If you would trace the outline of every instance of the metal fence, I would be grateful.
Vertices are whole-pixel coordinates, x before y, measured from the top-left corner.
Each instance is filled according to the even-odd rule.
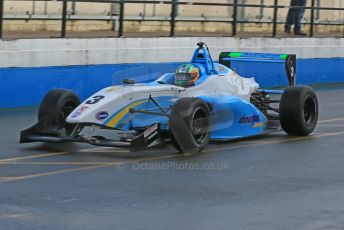
[[[70,20],[81,20],[83,19],[70,17],[67,8],[69,2],[76,3],[104,3],[119,4],[119,10],[118,15],[112,15],[103,20],[112,20],[118,22],[118,30],[116,36],[121,38],[124,34],[125,28],[124,22],[129,21],[150,21],[169,22],[170,25],[169,36],[173,37],[176,36],[176,23],[189,21],[191,20],[177,16],[177,10],[179,6],[206,6],[231,7],[233,13],[231,17],[222,19],[216,18],[203,18],[201,22],[219,22],[231,24],[231,31],[228,31],[228,36],[236,36],[238,26],[242,24],[260,24],[265,23],[273,25],[272,26],[270,37],[277,37],[277,28],[278,24],[285,23],[278,20],[278,14],[281,9],[290,9],[290,8],[310,10],[310,20],[304,24],[309,25],[309,37],[314,37],[314,28],[318,25],[329,25],[338,27],[338,30],[342,30],[342,37],[344,37],[344,7],[320,7],[317,3],[318,0],[310,0],[311,2],[310,6],[304,7],[292,7],[288,5],[280,5],[280,0],[274,0],[272,4],[244,4],[236,0],[231,3],[202,2],[192,1],[172,0],[168,1],[132,0],[128,1],[124,0],[54,0],[54,2],[61,2],[62,6],[62,14],[58,17],[48,17],[43,20],[61,20],[61,24],[60,37],[63,38],[67,36],[67,22]],[[131,4],[156,4],[169,5],[171,8],[170,17],[154,18],[148,18],[142,17],[136,18],[125,16],[125,7],[127,7]],[[273,17],[269,20],[253,20],[247,19],[243,20],[238,18],[238,8],[259,8],[261,11],[265,9],[273,9]],[[321,22],[316,20],[320,11],[339,11],[343,16],[342,20],[335,22]],[[10,0],[0,0],[0,38],[3,38],[3,26],[4,20],[11,20],[4,17],[4,2]],[[41,20],[43,19],[28,16],[27,20]],[[35,2],[46,2],[46,0],[35,0]],[[12,18],[12,20],[18,20],[18,18]]]

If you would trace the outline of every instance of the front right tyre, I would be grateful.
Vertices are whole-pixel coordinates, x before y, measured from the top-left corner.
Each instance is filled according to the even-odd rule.
[[[186,152],[200,152],[208,145],[211,133],[211,125],[210,110],[208,105],[202,100],[198,98],[181,98],[175,103],[173,107],[170,115],[169,126],[171,130],[171,139],[172,143],[178,151],[185,153]]]

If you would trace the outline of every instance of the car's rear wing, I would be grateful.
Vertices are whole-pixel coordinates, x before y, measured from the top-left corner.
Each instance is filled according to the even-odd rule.
[[[289,84],[291,86],[296,84],[296,55],[294,54],[281,54],[263,53],[259,53],[237,52],[222,52],[220,55],[219,59],[219,63],[226,66],[230,68],[233,61],[246,62],[255,62],[278,63],[284,63],[285,65],[285,69]]]

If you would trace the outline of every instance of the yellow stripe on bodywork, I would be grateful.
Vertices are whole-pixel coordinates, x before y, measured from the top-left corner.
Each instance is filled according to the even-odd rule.
[[[257,128],[265,126],[265,122],[259,122],[261,123],[256,123],[252,126],[255,128]]]
[[[119,112],[109,121],[104,125],[111,127],[116,127],[116,126],[122,118],[128,114],[130,109],[140,105],[148,101],[147,99],[139,101],[138,101],[131,104],[123,109]]]

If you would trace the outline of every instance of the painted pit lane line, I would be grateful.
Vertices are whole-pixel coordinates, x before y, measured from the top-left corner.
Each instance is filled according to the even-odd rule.
[[[38,158],[42,158],[54,156],[65,155],[69,153],[70,152],[63,151],[65,152],[59,152],[43,154],[36,155],[22,156],[24,157],[16,156],[18,157],[0,159],[0,163],[3,162],[16,161],[21,160],[25,160]],[[97,152],[100,148],[91,148],[87,149],[83,149],[78,151],[79,152],[92,152],[94,151],[92,150],[97,150],[93,152]],[[111,149],[111,152],[116,153],[116,152],[120,153],[124,153],[128,152],[129,153],[130,151],[115,149]],[[106,148],[105,146],[104,149]]]
[[[45,157],[63,155],[68,154],[68,152],[57,152],[55,153],[51,153],[35,155],[28,156],[22,157],[16,157],[12,158],[0,159],[0,163],[3,162],[13,161],[22,160],[32,159]],[[123,149],[115,149],[107,147],[96,147],[94,148],[82,149],[78,152],[102,152],[105,150],[106,152],[121,153],[129,153],[130,151]],[[338,118],[323,120],[318,121],[319,124],[333,122],[340,121],[344,121],[344,120],[343,116],[342,118]],[[259,143],[254,143],[252,144],[252,141],[248,141],[251,143],[249,145],[258,145],[266,143],[271,143],[269,142],[262,142],[259,140],[253,141]],[[248,145],[246,145],[242,145],[238,146],[229,147],[229,149],[233,148],[237,148],[241,146],[246,146]],[[309,136],[305,137],[300,137],[296,138],[301,140],[305,138],[307,139]],[[285,141],[285,137],[283,137],[283,141]],[[327,134],[325,133],[318,133],[321,134]],[[333,126],[337,126],[339,125],[335,125]]]
[[[109,162],[41,162],[23,161],[10,161],[8,162],[0,162],[0,165],[103,165]],[[120,161],[115,161],[118,162],[122,162]],[[0,178],[1,180],[1,176]]]
[[[68,154],[68,152],[57,152],[55,153],[51,153],[19,157],[0,159],[0,163],[5,162],[24,160],[40,158],[63,155]],[[105,150],[106,152],[119,153],[127,153],[131,152],[127,150],[109,148],[107,147],[93,147],[95,148],[82,149],[78,151],[81,152],[101,152]],[[258,139],[257,143],[252,143],[252,141],[249,142],[252,144],[241,145],[237,146],[233,146],[225,148],[221,148],[218,150],[210,150],[207,152],[212,151],[219,151],[223,149],[226,150],[235,149],[243,147],[246,147],[250,145],[255,146],[257,146],[271,143],[272,142],[274,141],[262,142]],[[336,118],[318,121],[319,124],[334,122],[339,121],[344,121],[344,117],[340,118]],[[292,139],[285,139],[281,140],[282,142],[287,141],[300,140],[307,139],[313,136],[308,136],[304,137],[300,137]],[[328,135],[325,133],[318,133],[322,135]]]
[[[337,136],[344,135],[344,131],[340,131],[342,132],[321,133],[316,133],[312,135],[300,137],[290,138],[286,138],[278,140],[270,141],[265,141],[258,143],[243,145],[228,147],[211,149],[206,152],[209,153],[215,152],[228,150],[244,148],[249,147],[262,146],[272,144],[283,143],[300,141],[304,140],[308,140],[318,138],[324,137]]]
[[[300,140],[309,139],[317,135],[321,135],[325,136],[333,133],[321,133],[317,132],[312,135],[303,137],[297,137],[289,139],[285,139],[288,138],[284,133],[282,137],[276,138],[278,140],[269,141],[253,140],[245,141],[249,144],[241,145],[237,145],[229,147],[225,147],[224,149],[227,150],[234,149],[251,146],[256,146],[268,144],[273,143],[286,142],[291,141],[295,141]],[[94,153],[101,152],[126,153],[130,153],[130,151],[128,150],[120,150],[107,147],[94,147],[96,148],[83,149],[78,152],[96,152]],[[327,123],[339,121],[344,121],[344,118],[336,118],[334,119],[322,120],[317,123]],[[324,126],[324,127],[329,126],[333,126],[337,127],[340,126],[344,126],[344,125],[325,124],[323,125],[318,125],[319,127]],[[223,149],[221,147],[219,150],[215,149],[211,149],[207,152],[212,151],[219,151]]]
[[[344,124],[325,124],[323,125],[321,124],[316,126],[321,127],[344,127]]]
[[[336,118],[332,119],[322,120],[318,121],[318,124],[327,123],[339,121],[344,121],[344,118]]]
[[[68,152],[58,152],[60,153],[43,154],[24,157],[19,157],[0,160],[0,165],[13,164],[21,164],[26,165],[24,164],[41,165],[103,165],[109,162],[36,162],[18,161],[20,160],[24,160],[38,158],[53,156],[63,155]],[[321,135],[328,135],[333,133],[321,133],[317,132],[310,136],[302,137],[298,137],[289,139],[284,135],[280,137],[276,137],[274,141],[266,141],[256,140],[242,141],[248,144],[241,145],[237,145],[229,147],[225,147],[224,149],[234,149],[252,146],[269,144],[272,143],[279,143],[279,141],[283,142],[290,141],[294,141],[312,138],[312,136]],[[116,149],[105,147],[97,147],[95,148],[83,149],[78,152],[93,152],[95,153],[100,152],[123,153],[131,153],[127,150]],[[219,151],[224,148],[218,148],[220,149],[215,148],[208,151]],[[325,126],[339,126],[337,125],[322,125]],[[331,120],[325,120],[328,121],[333,121]],[[339,119],[334,119],[337,120]]]
[[[130,153],[130,151],[125,149],[116,149],[109,147],[97,147],[93,148],[82,149],[78,152],[103,152],[104,150],[106,151],[111,150],[111,152],[118,153]]]
[[[177,154],[155,157],[144,158],[138,159],[119,162],[118,161],[114,162],[105,163],[98,165],[87,166],[69,169],[54,171],[37,174],[13,177],[12,178],[8,177],[2,180],[0,180],[0,183],[7,182],[23,180],[47,176],[62,174],[72,172],[85,171],[98,169],[100,168],[116,166],[122,167],[127,164],[140,162],[149,161],[159,160],[173,158],[191,156],[195,154],[181,154],[177,153]],[[245,145],[222,148],[211,149],[204,153],[213,153],[226,150],[242,148],[248,147],[261,146],[272,144],[290,142],[310,139],[317,138],[335,136],[344,135],[344,131],[342,132],[337,132],[320,134],[304,137],[292,138],[284,140],[266,142],[258,144]]]
[[[0,163],[3,162],[13,161],[22,160],[32,159],[39,158],[54,156],[63,155],[67,154],[67,152],[54,152],[56,153],[51,153],[35,155],[26,156],[20,157],[16,157],[10,158],[0,159]]]
[[[99,165],[88,166],[69,169],[54,171],[47,172],[43,173],[29,175],[13,177],[12,178],[7,177],[7,179],[1,180],[0,179],[0,183],[7,182],[22,180],[40,177],[55,175],[71,172],[85,171],[92,170],[104,167],[119,166],[123,166],[127,164],[141,162],[145,161],[149,161],[165,159],[174,158],[178,157],[185,156],[185,154],[172,154],[174,155],[170,155],[155,157],[138,159],[119,162],[114,162],[106,163]]]
[[[34,165],[88,165],[83,167],[61,170],[42,173],[24,176],[12,177],[5,177],[7,176],[0,177],[0,182],[11,181],[16,180],[27,179],[35,177],[52,175],[76,171],[86,170],[90,170],[95,169],[101,167],[106,167],[125,164],[136,162],[163,159],[184,156],[187,154],[179,154],[167,155],[159,157],[149,158],[142,158],[134,160],[129,161],[101,162],[22,162],[19,160],[24,160],[47,157],[52,156],[57,156],[66,154],[69,152],[55,152],[57,153],[52,153],[36,155],[21,157],[17,157],[5,159],[0,159],[0,164],[5,165],[3,164]],[[267,141],[261,142],[261,140],[255,141],[255,143],[249,142],[248,144],[233,146],[222,148],[209,149],[206,153],[212,153],[227,150],[244,148],[279,143],[297,141],[305,140],[320,137],[333,136],[340,135],[344,134],[344,132],[335,132],[331,133],[317,133],[313,135],[304,137],[299,137],[287,139],[284,138],[279,140]],[[96,148],[84,149],[80,151],[87,152],[95,152],[110,148],[98,147]],[[318,121],[321,123],[334,122],[344,120],[344,118],[337,118],[333,119]],[[117,152],[124,153],[130,151],[112,149],[111,148],[112,152]]]
[[[68,154],[68,152],[57,152],[55,153],[51,153],[35,155],[25,156],[21,157],[19,156],[11,158],[7,158],[3,159],[0,158],[0,162],[4,162],[13,161],[23,160],[39,158],[54,156],[63,155]],[[108,151],[109,150],[111,150],[108,147],[93,147],[95,148],[91,148],[83,149],[79,150],[79,152],[100,152],[104,150]],[[334,122],[339,121],[344,121],[344,117],[340,118],[338,118],[323,120],[318,121],[319,124],[326,123]],[[115,152],[124,153],[129,153],[130,151],[123,149],[125,150],[119,149],[113,149],[112,147],[111,151],[108,152],[110,152],[117,153]]]

